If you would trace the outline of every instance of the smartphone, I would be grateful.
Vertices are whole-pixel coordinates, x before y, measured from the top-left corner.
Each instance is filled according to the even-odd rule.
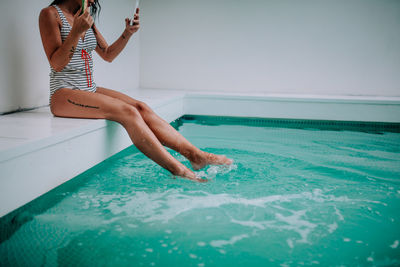
[[[136,13],[136,12],[139,7],[140,0],[136,0],[136,4],[134,12]]]
[[[86,2],[86,0],[82,0],[81,15],[85,12]]]
[[[135,4],[134,14],[136,14],[136,12],[139,7],[140,0],[136,0],[136,6]],[[134,25],[134,21],[133,23],[134,17],[132,20],[132,25]]]

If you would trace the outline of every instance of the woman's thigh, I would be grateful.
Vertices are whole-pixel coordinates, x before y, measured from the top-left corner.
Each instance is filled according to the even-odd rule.
[[[120,100],[139,109],[140,112],[140,106],[144,104],[144,103],[129,96],[120,92],[113,90],[101,87],[97,87],[97,91],[96,92],[100,94],[115,98]]]
[[[82,118],[104,119],[108,119],[116,121],[120,120],[119,116],[124,113],[124,109],[132,108],[124,102],[118,99],[102,94],[64,88],[56,91],[52,97],[50,108],[51,106],[51,111],[54,115],[59,117]]]

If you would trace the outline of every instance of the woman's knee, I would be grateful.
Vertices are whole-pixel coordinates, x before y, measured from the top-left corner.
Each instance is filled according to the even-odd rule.
[[[141,101],[138,101],[138,102],[135,107],[136,107],[136,108],[141,114],[152,113],[153,111],[147,104]]]
[[[110,115],[110,119],[115,120],[123,124],[136,120],[142,120],[141,115],[137,108],[131,105],[127,104],[122,104],[114,110]]]

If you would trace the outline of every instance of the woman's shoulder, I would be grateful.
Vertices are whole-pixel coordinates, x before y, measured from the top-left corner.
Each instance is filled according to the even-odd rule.
[[[47,7],[42,9],[39,16],[39,20],[41,21],[45,21],[49,23],[54,22],[56,22],[61,25],[61,23],[62,23],[59,15],[55,7],[53,6],[49,6]]]

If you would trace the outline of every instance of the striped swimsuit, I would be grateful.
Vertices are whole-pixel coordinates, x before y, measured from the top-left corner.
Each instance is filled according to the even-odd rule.
[[[93,68],[92,51],[96,49],[97,43],[93,30],[89,29],[85,34],[84,41],[80,38],[73,56],[68,64],[64,68],[61,72],[56,72],[51,66],[50,81],[50,104],[51,102],[51,98],[58,89],[64,88],[75,89],[92,92],[96,92],[96,85],[93,79]],[[58,6],[54,5],[62,21],[61,34],[62,42],[64,42],[72,28],[61,10]]]

